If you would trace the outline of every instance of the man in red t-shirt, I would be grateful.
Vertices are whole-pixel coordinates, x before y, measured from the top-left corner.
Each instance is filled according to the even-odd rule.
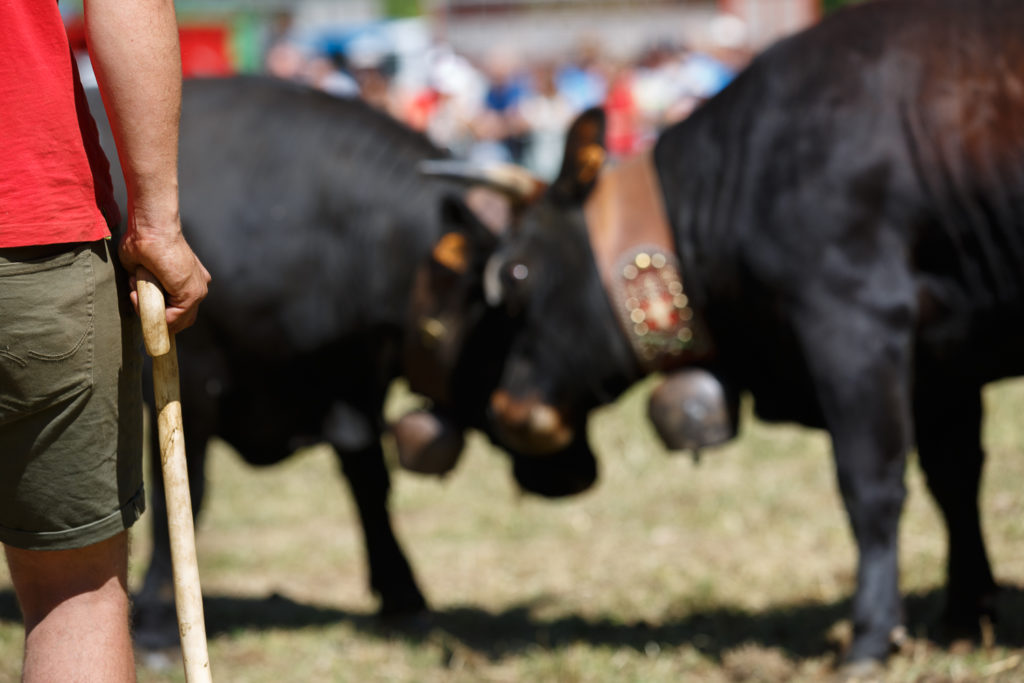
[[[141,351],[138,326],[129,302],[138,303],[129,275],[143,266],[156,276],[167,293],[167,322],[172,333],[191,325],[211,278],[182,237],[178,213],[177,152],[181,89],[180,55],[173,0],[84,0],[86,38],[115,138],[128,191],[126,226],[115,255],[108,239],[120,216],[112,198],[108,163],[100,151],[56,1],[6,0],[0,3],[0,536],[26,628],[23,681],[131,681],[135,676],[129,628],[127,588],[127,531],[144,509],[141,468]]]

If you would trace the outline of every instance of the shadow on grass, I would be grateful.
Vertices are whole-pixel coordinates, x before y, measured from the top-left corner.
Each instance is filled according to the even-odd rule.
[[[381,619],[374,615],[300,603],[277,594],[264,598],[209,596],[203,599],[209,637],[249,630],[290,629],[347,624],[368,636],[403,640],[411,644],[436,643],[467,648],[491,659],[499,659],[535,648],[557,650],[581,643],[597,647],[630,648],[643,652],[655,644],[661,649],[689,645],[714,659],[746,643],[780,650],[792,658],[816,657],[837,650],[829,635],[835,625],[849,617],[850,603],[846,600],[827,604],[809,603],[773,607],[757,613],[727,608],[704,609],[676,617],[667,617],[661,623],[623,622],[610,618],[590,618],[565,616],[548,619],[534,615],[540,604],[522,604],[497,613],[469,607],[441,610],[406,619]],[[943,590],[937,589],[905,597],[909,633],[944,648],[950,642],[939,634],[939,619],[944,601]],[[1024,586],[1006,588],[999,602],[994,644],[1012,648],[1024,648]],[[20,621],[20,615],[12,591],[0,591],[0,621]]]
[[[718,660],[726,652],[745,644],[778,649],[792,658],[814,657],[836,651],[839,645],[831,634],[836,624],[849,618],[851,603],[845,600],[828,604],[810,603],[774,607],[756,613],[727,608],[701,610],[675,618],[669,617],[658,623],[630,622],[569,616],[546,620],[532,616],[533,606],[524,605],[495,614],[472,608],[449,610],[433,614],[434,628],[482,655],[497,659],[536,646],[555,650],[579,643],[602,647],[626,647],[645,652],[653,643],[662,648],[689,645]],[[907,626],[912,637],[925,639],[940,647],[947,647],[951,641],[941,633],[940,618],[944,602],[944,591],[936,590],[906,596]],[[994,644],[1014,648],[1024,648],[1024,588],[1008,588],[999,601]]]

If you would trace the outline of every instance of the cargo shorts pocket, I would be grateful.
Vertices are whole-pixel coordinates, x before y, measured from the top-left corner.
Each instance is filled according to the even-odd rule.
[[[0,424],[47,407],[91,388],[92,378],[95,280],[88,246],[37,258],[23,258],[24,250],[18,251],[19,258],[13,258],[10,251],[0,250]]]

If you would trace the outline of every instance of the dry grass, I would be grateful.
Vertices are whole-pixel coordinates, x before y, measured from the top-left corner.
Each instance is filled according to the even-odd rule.
[[[278,467],[249,469],[227,448],[217,443],[211,455],[209,503],[200,527],[200,555],[215,679],[234,682],[329,681],[447,682],[508,681],[815,681],[827,678],[845,630],[855,553],[835,485],[826,436],[793,427],[768,426],[747,418],[741,439],[705,455],[701,463],[663,451],[642,416],[648,384],[594,416],[591,438],[601,458],[602,476],[596,489],[571,500],[551,502],[521,496],[514,488],[504,456],[476,438],[454,474],[440,481],[395,470],[393,508],[399,532],[436,613],[430,618],[395,629],[374,621],[354,512],[332,454],[325,448],[308,449]],[[908,472],[909,496],[902,531],[902,571],[912,640],[889,665],[889,681],[1024,681],[1024,435],[1024,380],[995,385],[986,395],[990,416],[985,437],[989,453],[983,514],[997,576],[1009,586],[993,641],[982,647],[947,646],[933,636],[933,621],[941,605],[945,536],[916,464]],[[21,634],[6,574],[0,574],[0,681],[17,679]],[[177,659],[163,667],[140,666],[140,681],[183,681]],[[140,528],[134,547],[133,585],[138,583],[147,551],[147,532]]]

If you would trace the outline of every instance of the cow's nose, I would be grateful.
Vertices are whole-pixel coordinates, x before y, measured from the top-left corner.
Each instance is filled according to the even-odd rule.
[[[491,395],[491,410],[496,422],[499,439],[512,449],[524,454],[533,455],[542,455],[560,451],[570,444],[574,436],[572,427],[568,426],[560,411],[536,397],[516,398],[506,391],[498,390]]]

